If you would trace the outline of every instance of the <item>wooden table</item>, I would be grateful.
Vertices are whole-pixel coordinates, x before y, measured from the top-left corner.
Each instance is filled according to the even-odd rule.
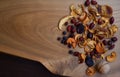
[[[87,77],[85,74],[85,69],[87,68],[85,64],[78,64],[77,62],[77,58],[74,57],[68,54],[68,48],[59,43],[56,39],[59,35],[60,37],[62,32],[57,29],[59,19],[69,14],[69,6],[72,4],[81,4],[86,0],[0,0],[0,51],[3,52],[15,55],[34,60],[41,62],[42,62],[51,72],[74,77]],[[116,46],[114,50],[116,51],[118,56],[116,61],[110,64],[112,70],[107,74],[105,75],[98,74],[100,73],[95,74],[95,77],[117,77],[120,75],[119,70],[120,72],[120,59],[119,61],[120,55],[120,51],[119,53],[120,47],[119,48],[120,43],[120,39],[118,42],[116,42]],[[119,10],[120,1],[118,0],[96,0],[101,4],[107,4],[113,7],[114,12],[113,14],[115,18],[115,22],[119,27],[120,23],[120,8]],[[119,37],[120,38],[120,31],[118,31],[115,36]]]

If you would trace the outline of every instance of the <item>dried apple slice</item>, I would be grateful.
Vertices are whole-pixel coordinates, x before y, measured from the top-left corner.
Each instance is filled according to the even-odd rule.
[[[116,55],[117,57],[116,52],[112,52],[110,56],[109,54],[106,58],[106,59],[108,62],[112,62],[116,60]]]
[[[65,23],[66,22],[74,16],[67,16],[63,18],[62,18],[59,23],[58,27],[61,31]]]
[[[118,27],[115,25],[113,25],[109,28],[112,29],[113,33],[116,33],[118,31]]]
[[[83,35],[79,34],[76,34],[75,36],[75,40],[78,41],[78,39]]]

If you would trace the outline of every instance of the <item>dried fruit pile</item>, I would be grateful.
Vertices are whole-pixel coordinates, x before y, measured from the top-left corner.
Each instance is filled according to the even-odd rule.
[[[104,61],[102,60],[106,60],[108,62],[113,62],[116,58],[116,52],[113,51],[111,54],[112,55],[104,56],[104,55],[107,51],[112,50],[115,46],[114,42],[115,43],[117,41],[117,37],[116,37],[113,35],[117,32],[118,28],[114,23],[113,11],[111,7],[107,5],[102,5],[98,4],[95,0],[86,0],[84,4],[79,5],[76,7],[73,5],[70,6],[70,15],[63,17],[60,21],[58,27],[62,31],[63,36],[62,38],[60,37],[57,38],[61,43],[68,46],[68,48],[71,48],[71,46],[74,50],[76,47],[83,48],[84,50],[84,52],[75,51],[71,50],[69,50],[69,54],[71,54],[79,58],[79,63],[81,63],[85,62],[88,67],[86,74],[91,76],[91,75],[95,74],[95,70],[96,70],[95,66],[97,65],[97,60]],[[101,73],[107,73],[105,72],[104,72],[107,66],[107,64],[104,69],[103,71],[103,68],[97,70],[99,71],[102,69]],[[101,64],[103,64],[102,62]]]

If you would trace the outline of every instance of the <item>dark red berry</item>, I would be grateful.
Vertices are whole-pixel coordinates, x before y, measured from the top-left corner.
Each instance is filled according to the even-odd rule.
[[[67,31],[70,32],[71,32],[72,28],[72,26],[70,24],[67,28]]]
[[[108,42],[108,45],[112,45],[112,41],[110,39]]]
[[[98,23],[99,25],[103,24],[103,20],[100,18],[99,20],[98,18]]]
[[[59,41],[62,39],[59,37],[56,39]]]
[[[88,0],[85,1],[85,6],[89,6],[90,5],[90,1]]]
[[[93,29],[95,25],[93,22],[91,24],[90,22],[89,29]]]
[[[107,45],[107,41],[105,40],[102,41],[104,45]]]
[[[113,24],[114,22],[114,17],[111,17],[109,21],[110,24]]]
[[[76,52],[73,53],[74,56],[78,56],[80,53],[76,51]]]
[[[71,48],[72,47],[71,44],[68,44],[68,48]]]
[[[68,24],[68,22],[64,22],[66,23],[63,25],[67,26]]]
[[[72,28],[71,33],[73,33],[77,30],[75,28]]]
[[[111,45],[107,48],[110,50],[114,48],[115,47],[114,43],[113,45]]]
[[[117,37],[113,37],[112,36],[111,41],[116,42],[117,41]]]
[[[82,37],[79,38],[80,41],[84,41],[84,38]]]
[[[91,0],[91,4],[94,5],[98,4],[97,3],[97,1],[93,0]]]
[[[71,20],[72,25],[73,24],[76,23],[76,19],[74,18],[72,19]]]

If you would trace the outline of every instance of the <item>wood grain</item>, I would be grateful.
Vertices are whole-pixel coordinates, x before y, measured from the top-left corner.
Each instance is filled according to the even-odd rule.
[[[73,57],[68,54],[68,48],[60,44],[56,39],[57,37],[61,35],[61,31],[59,31],[57,27],[59,19],[63,17],[64,16],[69,14],[69,7],[71,4],[75,4],[82,3],[86,0],[0,0],[0,51],[11,54],[23,57],[41,62],[52,72],[64,75],[75,77],[86,77],[85,73],[85,69],[87,68],[85,64],[78,64],[77,62],[77,58]],[[109,74],[103,75],[97,73],[95,76],[96,77],[118,77],[120,74],[119,75],[120,67],[119,68],[120,59],[119,61],[120,55],[119,49],[120,50],[119,44],[120,46],[120,42],[119,40],[116,44],[115,50],[118,54],[118,56],[116,62],[110,64],[112,69]],[[114,12],[115,22],[119,27],[120,24],[120,7],[119,9],[120,1],[118,0],[96,0],[101,4],[107,4],[113,7]],[[116,35],[119,39],[120,35],[120,31],[118,31]]]

